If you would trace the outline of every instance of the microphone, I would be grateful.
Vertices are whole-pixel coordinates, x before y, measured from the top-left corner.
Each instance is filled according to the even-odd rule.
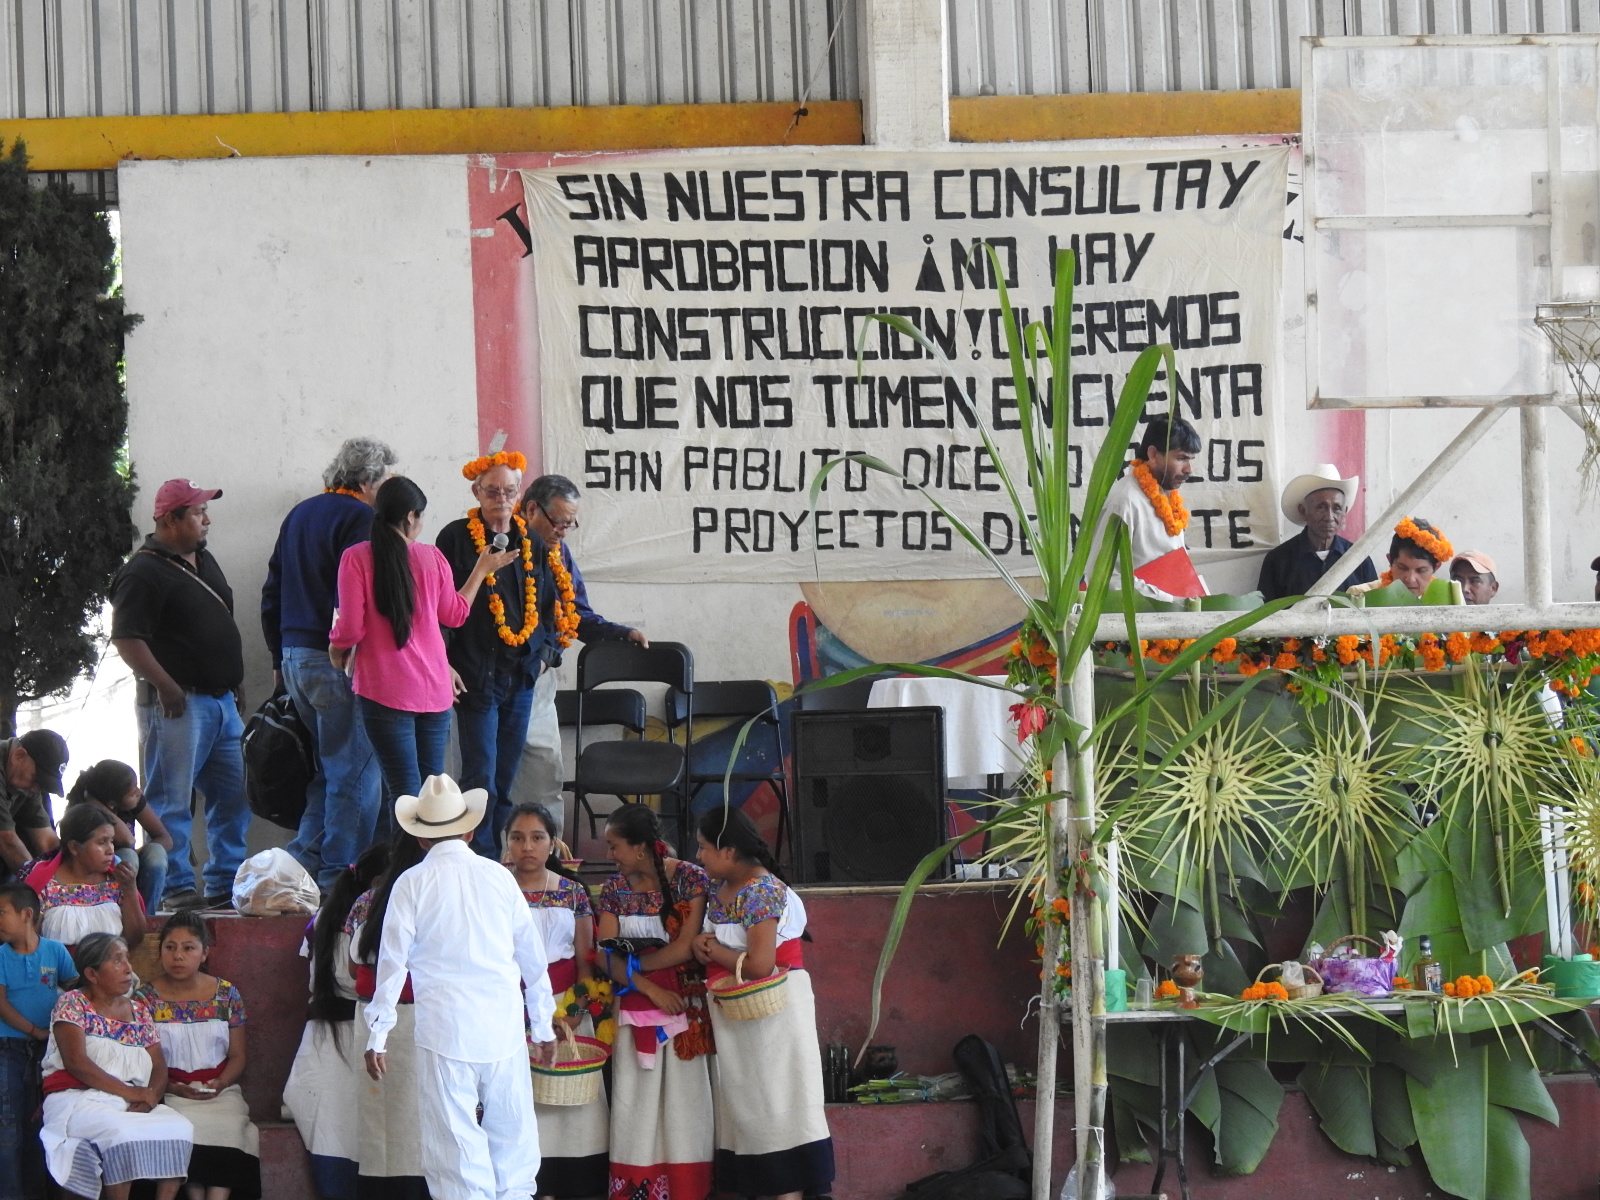
[[[509,538],[507,533],[503,532],[498,532],[493,536],[492,543],[492,547],[495,552],[503,552],[509,544]]]

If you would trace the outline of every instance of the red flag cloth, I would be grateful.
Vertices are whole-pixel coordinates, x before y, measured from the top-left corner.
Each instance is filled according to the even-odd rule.
[[[1134,570],[1135,577],[1175,597],[1182,598],[1198,598],[1208,595],[1206,587],[1195,570],[1186,549],[1180,547]]]

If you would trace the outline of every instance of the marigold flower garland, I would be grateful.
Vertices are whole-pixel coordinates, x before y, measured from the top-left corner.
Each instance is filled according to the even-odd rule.
[[[1412,542],[1421,548],[1441,564],[1447,563],[1454,558],[1455,554],[1452,544],[1441,535],[1436,535],[1423,529],[1410,517],[1405,517],[1395,528],[1394,533],[1399,537]],[[1393,571],[1389,568],[1380,577],[1380,583],[1386,586],[1394,581]]]
[[[490,590],[488,604],[499,638],[509,646],[521,646],[527,642],[538,625],[538,612],[536,600],[536,586],[533,570],[533,552],[525,521],[519,516],[512,517],[520,535],[524,583],[523,601],[524,621],[520,631],[512,632],[506,624],[504,599],[493,590],[496,582],[495,573],[490,573],[484,577],[484,583]],[[480,555],[487,543],[487,536],[480,509],[475,507],[468,512],[468,531]]]
[[[1164,493],[1147,464],[1142,460],[1136,460],[1131,467],[1132,474],[1140,490],[1148,500],[1169,535],[1176,536],[1184,532],[1189,522],[1189,514],[1178,491]]]
[[[477,458],[463,466],[462,471],[463,476],[470,481],[475,481],[488,470],[498,466],[504,466],[519,472],[524,471],[527,465],[525,456],[518,452],[501,452]]]
[[[558,545],[549,549],[547,559],[556,583],[557,597],[554,613],[558,648],[566,649],[576,638],[579,625],[579,618],[576,606],[574,585]]]
[[[322,490],[324,494],[336,494],[350,497],[365,501],[365,499],[359,491],[347,488],[336,488],[326,487]]]

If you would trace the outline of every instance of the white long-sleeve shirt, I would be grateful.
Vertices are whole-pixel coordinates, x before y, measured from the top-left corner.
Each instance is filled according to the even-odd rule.
[[[374,996],[367,1006],[368,1050],[383,1053],[408,971],[413,983],[416,1044],[447,1058],[469,1062],[495,1062],[525,1050],[524,1010],[533,1041],[553,1041],[554,1000],[547,976],[547,959],[540,934],[513,876],[501,865],[476,854],[465,841],[454,839],[434,844],[421,863],[401,874],[394,884],[385,914]]]
[[[1129,531],[1132,565],[1135,570],[1185,545],[1184,534],[1170,534],[1139,486],[1130,469],[1109,489],[1100,521],[1095,528],[1091,552],[1085,574],[1091,574],[1104,538],[1106,518],[1113,513],[1122,518]],[[1171,601],[1176,598],[1143,580],[1134,579],[1135,591],[1159,601]],[[1114,566],[1111,585],[1114,589],[1120,586],[1118,571]]]

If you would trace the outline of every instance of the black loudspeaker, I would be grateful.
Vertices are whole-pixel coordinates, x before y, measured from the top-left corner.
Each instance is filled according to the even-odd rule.
[[[794,712],[792,730],[797,838],[795,861],[797,882],[819,884],[884,884],[905,882],[919,861],[946,838],[946,821],[942,707]],[[945,878],[945,866],[930,878]]]

